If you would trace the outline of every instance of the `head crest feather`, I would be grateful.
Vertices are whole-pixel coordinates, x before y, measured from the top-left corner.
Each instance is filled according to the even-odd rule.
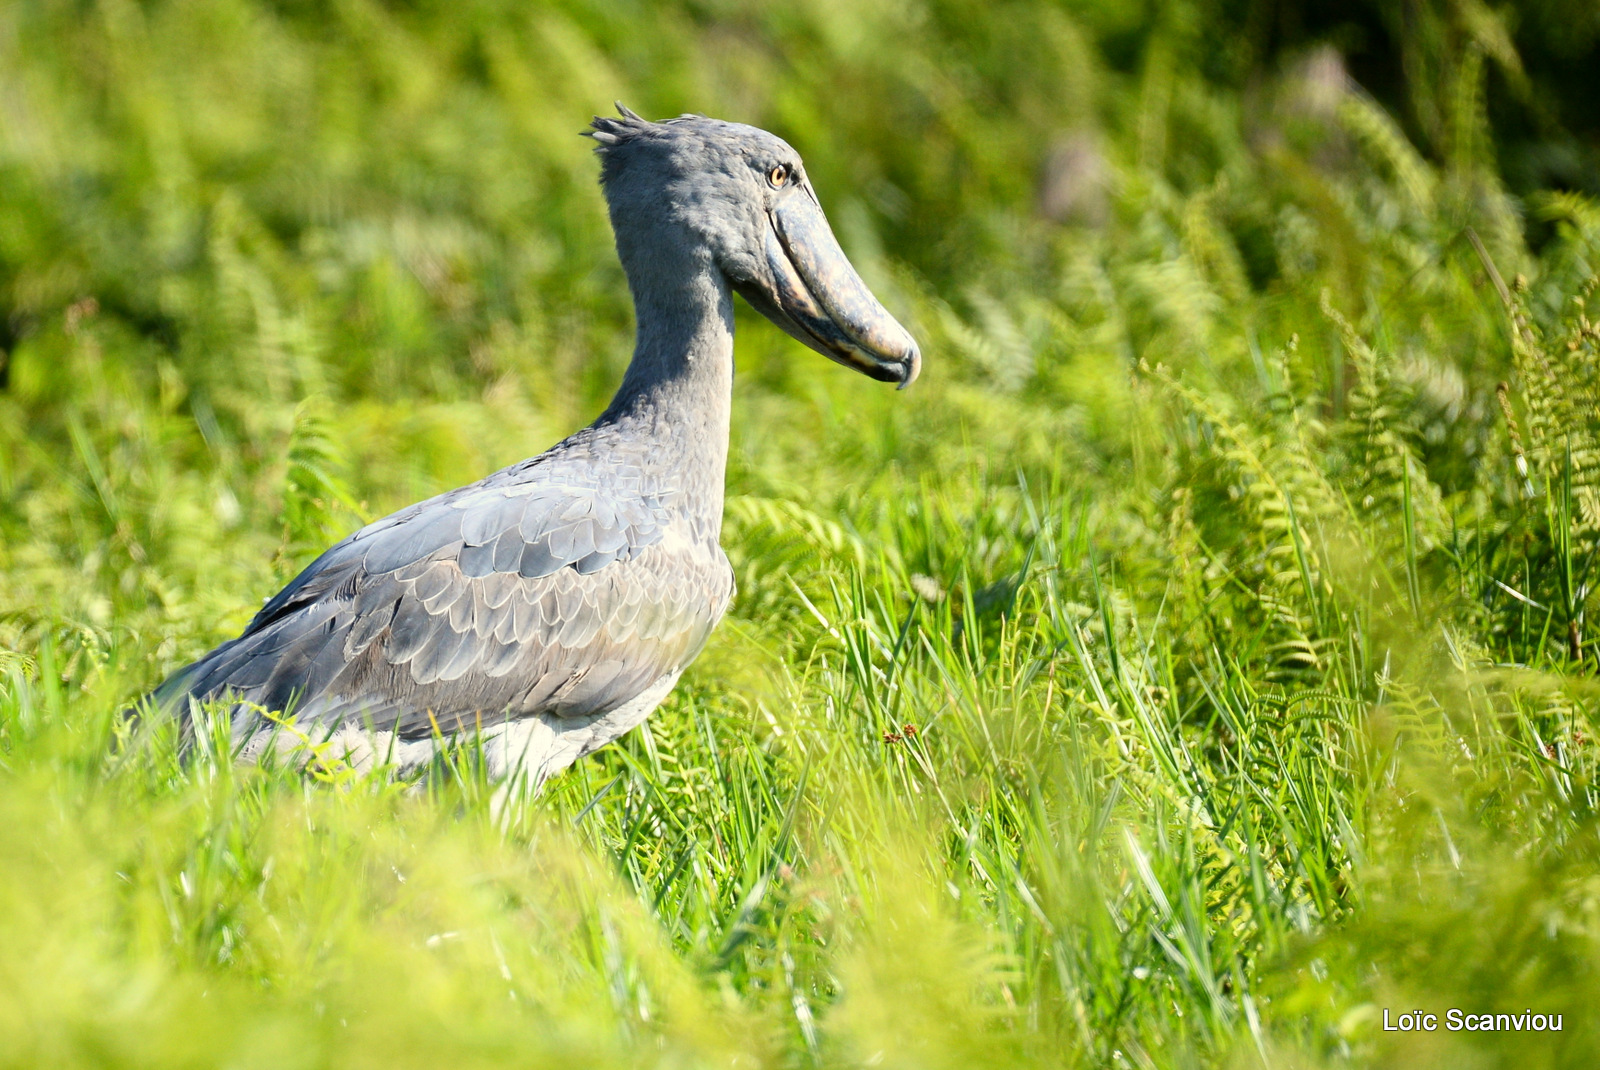
[[[598,116],[593,117],[590,130],[582,132],[583,136],[591,137],[598,143],[597,151],[617,146],[640,136],[656,125],[641,117],[619,101],[614,103],[620,115],[620,119]]]

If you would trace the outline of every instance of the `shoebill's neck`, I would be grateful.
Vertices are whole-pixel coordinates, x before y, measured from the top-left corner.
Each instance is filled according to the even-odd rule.
[[[708,265],[695,268],[640,270],[625,262],[635,303],[637,328],[635,352],[618,392],[594,427],[611,429],[645,445],[653,482],[686,491],[698,512],[720,527],[728,443],[733,367],[733,320],[731,291],[720,273]]]

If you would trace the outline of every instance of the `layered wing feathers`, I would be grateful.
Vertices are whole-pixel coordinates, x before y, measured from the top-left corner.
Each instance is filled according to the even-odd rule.
[[[645,496],[622,498],[592,487],[491,479],[378,520],[328,550],[257,614],[245,633],[178,674],[156,693],[158,702],[232,694],[270,709],[292,709],[301,723],[357,720],[410,737],[427,735],[435,722],[445,731],[541,713],[566,717],[605,714],[681,668],[697,653],[732,595],[731,573],[719,549],[693,542],[671,529],[671,514],[661,501]]]

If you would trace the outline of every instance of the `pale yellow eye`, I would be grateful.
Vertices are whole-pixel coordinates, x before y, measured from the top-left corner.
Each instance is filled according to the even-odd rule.
[[[770,170],[767,176],[771,185],[775,188],[780,188],[789,180],[789,173],[787,168],[782,165],[777,165]]]

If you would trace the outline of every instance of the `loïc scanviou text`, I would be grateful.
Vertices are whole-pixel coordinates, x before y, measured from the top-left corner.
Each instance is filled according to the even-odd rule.
[[[1451,1007],[1441,1015],[1419,1009],[1395,1014],[1385,1007],[1382,1027],[1384,1031],[1415,1032],[1434,1032],[1442,1025],[1447,1031],[1520,1032],[1562,1032],[1562,1014],[1535,1013],[1530,1008],[1520,1012],[1508,1012],[1478,1013]]]

